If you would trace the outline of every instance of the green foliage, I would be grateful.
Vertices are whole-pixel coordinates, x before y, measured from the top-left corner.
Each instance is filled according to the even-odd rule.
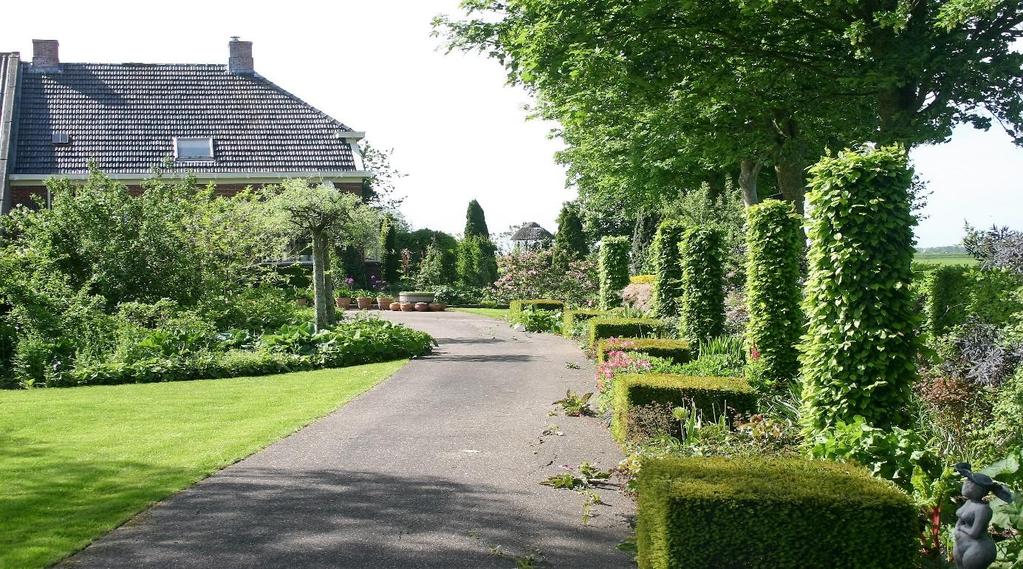
[[[663,318],[678,316],[678,300],[682,295],[682,270],[680,262],[679,245],[686,227],[675,220],[666,220],[659,225],[653,241],[653,265],[655,277],[653,284],[653,302],[655,314]]]
[[[1001,453],[1005,449],[1018,449],[1023,448],[1023,366],[1019,366],[1012,378],[1004,383],[999,391],[992,410],[992,422],[982,431],[987,447]]]
[[[724,287],[723,250],[722,234],[720,230],[701,227],[692,227],[685,231],[679,246],[682,276],[682,294],[679,300],[680,327],[682,335],[693,341],[700,341],[722,335],[724,331]]]
[[[797,346],[803,331],[803,315],[800,304],[802,299],[799,281],[801,277],[800,261],[803,256],[805,238],[802,232],[802,218],[796,214],[790,202],[767,200],[748,209],[747,228],[747,275],[746,298],[749,315],[746,335],[752,357],[761,361],[763,377],[768,378],[771,384],[782,385],[798,376],[799,367]]]
[[[529,299],[525,300],[512,300],[509,305],[510,314],[514,315],[523,311],[532,310],[560,311],[564,309],[564,302],[558,300],[548,299]]]
[[[923,275],[920,286],[924,301],[924,308],[929,332],[936,336],[944,333],[950,328],[964,322],[966,318],[966,310],[967,292],[969,288],[968,281],[966,277],[967,267],[943,265],[937,266]]]
[[[664,336],[668,330],[668,326],[664,321],[651,318],[604,318],[598,317],[589,320],[589,347],[595,347],[598,341],[607,338],[631,338],[658,337]]]
[[[563,334],[567,337],[582,336],[586,328],[586,324],[591,318],[612,316],[611,312],[593,309],[575,309],[573,310],[565,310],[563,314]]]
[[[804,304],[809,326],[801,346],[804,382],[802,419],[809,432],[825,430],[843,421],[848,424],[857,416],[863,416],[868,424],[881,428],[907,425],[912,383],[916,380],[917,339],[914,330],[918,315],[910,291],[914,217],[911,213],[909,190],[911,175],[904,150],[894,146],[876,150],[844,151],[837,156],[824,158],[810,170],[809,273]]]
[[[914,274],[916,287],[922,298],[928,331],[936,337],[974,317],[987,324],[1003,326],[1011,322],[1015,314],[1023,310],[1023,302],[1013,292],[1023,287],[1023,277],[1006,270],[981,270],[975,267],[954,266],[938,266],[922,273]]]
[[[466,214],[466,222],[463,234],[463,239],[467,239],[473,237],[480,237],[489,240],[490,236],[486,221],[484,211],[476,199],[469,201]]]
[[[635,274],[652,270],[653,264],[653,241],[660,223],[660,215],[655,211],[642,207],[636,214],[631,241],[630,258],[630,272]]]
[[[556,311],[533,308],[513,312],[509,311],[509,319],[514,323],[522,325],[527,332],[539,332],[557,334],[561,334],[562,314],[560,311]]]
[[[554,405],[560,405],[565,415],[570,417],[587,416],[591,416],[595,414],[589,405],[589,401],[594,393],[588,392],[580,395],[568,389],[564,398],[553,402]]]
[[[649,435],[631,425],[629,419],[630,411],[635,407],[658,405],[668,409],[676,407],[692,408],[707,419],[730,416],[734,413],[752,412],[756,409],[757,397],[749,386],[742,378],[722,377],[703,377],[672,374],[645,373],[623,375],[614,379],[611,432],[619,442],[636,442]]]
[[[508,302],[515,299],[528,298],[556,298],[561,299],[571,306],[593,306],[597,295],[598,285],[597,263],[590,258],[570,261],[563,263],[558,260],[553,249],[548,248],[537,250],[520,250],[508,255],[502,255],[498,261],[501,277],[491,286],[491,291],[495,298]]]
[[[397,246],[397,232],[396,221],[392,216],[387,216],[381,221],[379,239],[381,271],[382,278],[389,284],[394,284],[398,282],[400,277],[401,257],[400,251]]]
[[[427,249],[419,265],[419,271],[416,280],[416,285],[423,288],[447,283],[451,280],[450,276],[452,273],[446,265],[445,254],[436,244],[431,244]]]
[[[621,305],[621,292],[629,283],[629,252],[630,244],[628,239],[623,237],[605,237],[601,242],[599,253],[599,274],[600,281],[599,304],[601,309],[608,310]]]
[[[412,274],[417,274],[422,270],[422,265],[431,249],[435,248],[439,251],[444,272],[442,281],[435,284],[449,284],[455,280],[455,276],[458,242],[456,238],[444,232],[428,229],[421,229],[413,231],[399,231],[397,235],[397,243],[396,250],[401,251],[408,250],[410,255],[410,270]]]
[[[909,497],[885,482],[879,481],[860,468],[826,462],[796,459],[652,458],[644,460],[639,473],[637,531],[639,569],[667,569],[671,568],[718,569],[729,567],[756,569],[799,569],[819,566],[838,569],[899,569],[917,567],[920,529],[917,510]]]
[[[459,283],[465,286],[484,287],[489,286],[497,280],[498,272],[496,257],[496,248],[487,236],[469,236],[459,242],[456,263],[456,271]]]
[[[611,339],[604,339],[599,341],[596,351],[597,364],[604,363],[608,352],[617,351],[629,353],[637,353],[670,360],[675,363],[682,364],[689,362],[692,357],[691,343],[686,340],[659,338],[632,338],[622,337]]]
[[[589,254],[589,249],[580,218],[577,205],[569,202],[562,207],[557,220],[558,228],[554,241],[554,250],[555,258],[565,262],[584,258]]]

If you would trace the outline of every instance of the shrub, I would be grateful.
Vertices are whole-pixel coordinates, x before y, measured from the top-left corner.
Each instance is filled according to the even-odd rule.
[[[833,568],[838,569],[903,569],[917,566],[920,530],[916,508],[909,497],[887,483],[874,479],[860,467],[797,459],[652,458],[643,461],[638,480],[637,558],[640,569],[722,569],[726,568],[771,569]]]
[[[562,316],[560,311],[556,311],[530,308],[513,313],[509,316],[512,322],[522,325],[527,332],[540,332],[558,334],[562,333]]]
[[[724,277],[722,231],[716,229],[695,227],[685,232],[679,245],[682,275],[682,294],[679,300],[679,312],[682,335],[693,341],[699,341],[722,335],[724,331]]]
[[[651,318],[594,318],[589,321],[589,345],[594,348],[598,341],[602,339],[617,337],[631,338],[654,337],[662,337],[666,332],[669,326],[663,321]]]
[[[747,281],[746,294],[749,317],[747,339],[752,357],[761,361],[761,373],[772,382],[786,382],[796,377],[799,371],[797,346],[803,329],[803,315],[800,305],[802,295],[799,287],[801,274],[800,263],[803,253],[805,239],[801,229],[802,219],[795,211],[792,203],[775,200],[767,200],[749,208],[747,226]]]
[[[993,325],[1001,326],[1010,322],[1014,314],[1023,310],[1023,303],[1011,293],[1023,286],[1023,277],[1008,271],[996,269],[988,270],[959,266],[939,266],[925,273],[915,275],[917,287],[922,298],[928,331],[937,336],[974,318]]]
[[[639,353],[670,360],[676,363],[682,364],[690,361],[692,357],[692,350],[689,342],[685,340],[653,338],[610,338],[599,341],[596,352],[596,357],[598,364],[604,363],[607,353],[614,351]]]
[[[682,296],[681,281],[681,266],[679,260],[679,247],[685,228],[680,222],[672,220],[666,220],[659,225],[653,241],[654,274],[652,300],[655,313],[660,317],[665,318],[678,316],[678,298]]]
[[[401,252],[397,246],[397,232],[396,221],[390,216],[385,216],[381,224],[379,236],[381,274],[384,281],[391,283],[397,283],[400,277],[399,273],[401,265]]]
[[[526,300],[514,300],[510,302],[509,307],[512,316],[525,310],[536,310],[559,311],[564,310],[564,302],[550,299],[530,299]]]
[[[809,214],[809,274],[804,305],[808,320],[807,334],[801,346],[804,382],[802,419],[809,432],[827,429],[841,421],[850,422],[858,415],[879,428],[907,424],[912,382],[916,379],[916,310],[909,288],[914,250],[912,229],[916,222],[911,212],[910,185],[912,176],[905,152],[894,146],[871,151],[844,151],[836,157],[826,157],[811,168],[810,191],[807,196]]]
[[[607,317],[613,314],[607,311],[591,309],[577,309],[575,310],[564,310],[562,330],[565,336],[570,337],[581,335],[580,327],[593,318],[600,317]]]
[[[693,407],[707,419],[728,415],[729,411],[742,413],[756,410],[756,397],[749,385],[741,378],[717,377],[701,377],[672,374],[656,374],[649,373],[626,375],[616,378],[613,385],[613,414],[611,428],[612,433],[620,443],[641,438],[644,434],[633,428],[627,420],[631,408],[653,404],[668,404],[674,407]]]
[[[584,258],[589,254],[589,249],[584,232],[577,203],[567,202],[562,207],[557,220],[558,228],[553,247],[555,258],[559,260],[559,264],[566,264],[570,261]]]
[[[599,255],[599,277],[600,281],[599,304],[601,309],[606,310],[617,307],[621,305],[621,292],[629,283],[629,256],[630,242],[626,237],[606,237],[602,240]]]
[[[1019,367],[1013,377],[1006,381],[1000,391],[992,412],[993,421],[984,431],[984,436],[988,447],[999,452],[1012,448],[1023,448],[1023,367]]]
[[[496,248],[488,238],[483,236],[468,236],[458,243],[456,266],[456,271],[459,283],[465,286],[487,287],[497,281],[498,271],[496,257]]]
[[[968,268],[961,266],[946,266],[939,266],[928,272],[921,278],[921,291],[924,302],[924,310],[929,331],[936,336],[942,334],[952,327],[963,322],[966,316],[966,309],[968,302],[969,287]]]
[[[567,265],[555,263],[553,250],[543,249],[538,251],[521,251],[500,257],[498,261],[501,276],[493,285],[491,289],[495,298],[508,302],[515,299],[530,298],[555,298],[562,299],[572,306],[591,306],[595,304],[599,286],[596,261],[589,259],[570,260]]]

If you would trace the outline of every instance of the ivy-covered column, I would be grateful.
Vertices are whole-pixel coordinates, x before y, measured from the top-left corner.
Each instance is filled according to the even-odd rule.
[[[680,328],[683,335],[692,342],[704,341],[723,334],[725,321],[724,306],[724,254],[723,233],[718,229],[703,227],[694,227],[685,231],[679,247],[682,276],[681,282],[682,294],[679,301]]]
[[[600,309],[607,310],[620,306],[622,302],[621,292],[629,283],[629,258],[630,242],[628,238],[622,237],[606,237],[602,239],[599,254],[599,280],[600,288],[599,295]]]

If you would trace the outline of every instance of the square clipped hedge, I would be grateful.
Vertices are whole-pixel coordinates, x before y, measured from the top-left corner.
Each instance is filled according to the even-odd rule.
[[[920,526],[912,499],[889,483],[872,477],[865,469],[849,465],[801,459],[729,458],[675,458],[644,459],[638,478],[637,559],[640,569],[907,569],[917,566]]]
[[[609,317],[614,313],[597,309],[577,309],[575,310],[565,310],[563,316],[563,332],[566,337],[571,337],[577,324],[599,317]]]
[[[611,318],[597,317],[589,320],[589,345],[594,348],[600,340],[615,337],[637,338],[648,337],[661,337],[668,331],[668,324],[662,320],[651,318]]]
[[[522,300],[512,300],[509,305],[510,313],[514,314],[522,312],[523,310],[534,309],[556,311],[560,311],[564,309],[565,303],[561,301],[550,299],[526,299]]]
[[[608,352],[615,351],[640,353],[656,357],[667,359],[679,364],[688,363],[692,358],[692,349],[689,341],[680,339],[654,338],[619,338],[617,339],[603,339],[599,341],[596,351],[596,357],[598,364],[603,363]]]
[[[667,404],[673,407],[694,405],[707,418],[718,417],[727,409],[739,412],[750,412],[755,410],[757,401],[755,393],[744,379],[725,377],[701,377],[672,374],[627,374],[615,379],[613,386],[612,403],[613,410],[611,427],[612,435],[622,444],[637,434],[629,423],[630,408],[652,404]]]

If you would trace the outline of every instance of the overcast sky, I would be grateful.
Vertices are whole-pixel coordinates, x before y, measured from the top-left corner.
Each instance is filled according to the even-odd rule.
[[[575,197],[564,185],[564,170],[552,161],[559,144],[548,138],[549,125],[526,119],[527,94],[506,86],[504,74],[497,63],[476,55],[445,54],[430,33],[434,15],[457,12],[457,0],[355,0],[269,2],[180,0],[166,5],[135,1],[52,1],[44,2],[13,2],[6,6],[0,51],[21,51],[24,59],[31,59],[31,39],[59,39],[61,60],[72,62],[226,63],[228,38],[234,34],[252,41],[256,71],[367,136],[377,147],[394,148],[393,165],[409,175],[400,182],[401,191],[408,196],[402,211],[415,227],[428,227],[454,233],[462,230],[466,203],[475,197],[484,206],[491,231],[498,232],[525,221],[536,221],[552,230],[560,204]],[[1023,228],[1023,195],[1020,191],[1023,154],[1000,132],[981,133],[963,126],[948,144],[915,150],[917,170],[929,182],[933,195],[917,233],[922,246],[950,245],[961,240],[964,219],[981,226],[997,223]]]

